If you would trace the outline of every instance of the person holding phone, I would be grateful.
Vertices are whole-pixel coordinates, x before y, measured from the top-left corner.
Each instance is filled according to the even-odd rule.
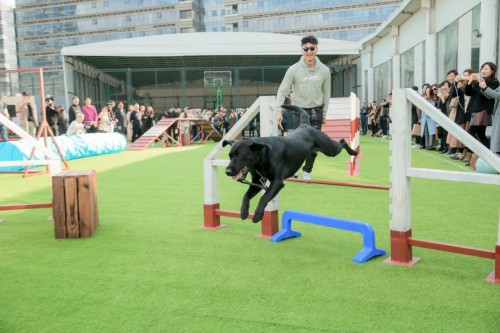
[[[494,108],[493,113],[492,128],[490,146],[490,150],[498,156],[500,156],[500,86],[495,89],[491,89],[483,79],[479,81],[479,86],[482,90],[482,94],[487,98],[494,101]]]
[[[494,100],[487,97],[483,94],[483,90],[479,84],[483,80],[487,87],[493,90],[497,89],[500,85],[500,83],[496,77],[497,67],[493,62],[486,62],[481,66],[480,73],[474,73],[469,75],[469,79],[465,89],[465,94],[471,97],[470,98],[467,111],[471,113],[471,119],[468,133],[477,139],[485,146],[489,148],[489,140],[486,135],[486,126],[491,125],[491,117],[494,106]]]

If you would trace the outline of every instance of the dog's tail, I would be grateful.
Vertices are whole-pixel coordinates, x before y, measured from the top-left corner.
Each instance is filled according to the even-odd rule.
[[[308,114],[301,108],[297,106],[288,104],[285,104],[281,106],[282,108],[293,111],[294,113],[299,114],[300,118],[300,125],[305,124],[310,125],[310,118]]]

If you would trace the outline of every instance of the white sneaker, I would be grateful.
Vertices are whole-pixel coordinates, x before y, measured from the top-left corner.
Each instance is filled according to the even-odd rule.
[[[311,180],[311,176],[310,173],[303,171],[302,178],[305,180]]]

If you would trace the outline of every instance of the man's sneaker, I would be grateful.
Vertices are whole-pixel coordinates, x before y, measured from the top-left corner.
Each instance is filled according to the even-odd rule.
[[[309,172],[307,172],[303,171],[302,178],[305,180],[311,180],[311,177]]]
[[[298,170],[293,176],[293,178],[298,178]]]

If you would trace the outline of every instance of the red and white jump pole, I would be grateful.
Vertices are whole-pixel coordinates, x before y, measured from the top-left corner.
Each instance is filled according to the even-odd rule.
[[[351,148],[357,151],[359,156],[360,150],[360,102],[354,93],[350,93],[351,111]],[[349,174],[352,176],[360,174],[358,168],[356,164],[357,160],[357,156],[350,156],[350,165]]]

